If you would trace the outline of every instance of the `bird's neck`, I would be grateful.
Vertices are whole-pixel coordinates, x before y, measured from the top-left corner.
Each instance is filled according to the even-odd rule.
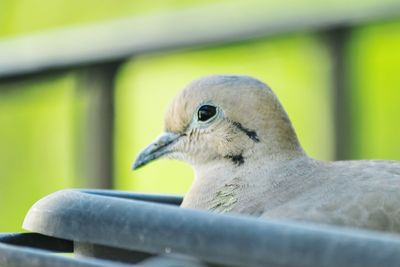
[[[301,164],[301,162],[307,162],[308,158],[304,154],[300,153],[297,155],[291,155],[276,157],[274,159],[266,158],[256,158],[256,153],[250,157],[241,165],[235,165],[227,161],[214,161],[213,163],[200,165],[195,167],[196,177],[189,191],[186,195],[182,206],[185,207],[212,210],[222,212],[236,211],[235,205],[242,201],[244,192],[255,190],[268,191],[268,187],[273,186],[280,182],[281,177],[276,176],[277,171],[287,165]],[[287,179],[287,177],[281,179]]]

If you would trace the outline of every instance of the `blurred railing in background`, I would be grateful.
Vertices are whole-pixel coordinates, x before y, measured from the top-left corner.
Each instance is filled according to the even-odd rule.
[[[193,177],[190,168],[183,163],[160,161],[149,167],[132,173],[130,167],[135,155],[162,130],[164,110],[175,94],[190,81],[204,75],[216,73],[236,73],[252,75],[268,83],[278,95],[290,116],[306,151],[317,159],[352,159],[367,158],[400,159],[400,125],[398,117],[400,110],[400,2],[396,0],[372,1],[279,1],[275,0],[229,1],[101,1],[35,1],[9,0],[0,2],[0,157],[0,231],[17,231],[28,208],[42,196],[59,189],[69,187],[113,188],[140,191],[185,193]]]

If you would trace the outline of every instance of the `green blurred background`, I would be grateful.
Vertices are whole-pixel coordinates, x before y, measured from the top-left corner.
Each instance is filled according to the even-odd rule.
[[[269,84],[277,94],[290,116],[305,149],[309,155],[321,160],[375,158],[384,159],[400,159],[400,19],[362,24],[347,29],[347,39],[344,47],[342,64],[338,67],[344,68],[346,79],[342,82],[346,90],[341,93],[342,103],[336,100],[334,68],[336,63],[329,38],[325,33],[308,31],[289,33],[240,41],[139,55],[128,59],[116,69],[111,98],[102,88],[102,77],[95,69],[78,68],[26,76],[16,79],[0,79],[0,209],[1,213],[0,232],[19,231],[24,215],[32,204],[40,198],[56,190],[73,187],[112,187],[116,189],[149,192],[182,194],[189,188],[193,175],[191,167],[180,162],[161,160],[135,172],[131,172],[131,164],[137,154],[163,130],[163,114],[172,97],[190,81],[204,75],[215,73],[236,73],[254,76]],[[192,8],[214,2],[225,4],[229,1],[157,1],[107,0],[103,1],[53,0],[2,0],[0,4],[0,41],[10,38],[92,23],[118,18],[173,11],[182,8]],[[112,126],[102,125],[102,119],[107,117],[101,107],[107,97],[113,102]],[[108,132],[112,133],[112,150],[101,149],[101,140]],[[101,160],[110,161],[111,173],[102,172]],[[339,141],[337,128],[342,119],[347,122]],[[318,1],[297,1],[302,8],[315,5]],[[263,5],[285,5],[277,1],[264,1]],[[98,182],[95,177],[106,176],[111,182]]]

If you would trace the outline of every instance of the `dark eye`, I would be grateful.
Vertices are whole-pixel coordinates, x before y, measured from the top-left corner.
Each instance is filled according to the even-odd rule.
[[[215,106],[208,105],[204,105],[200,107],[198,111],[198,120],[203,122],[208,120],[215,116],[217,111]]]

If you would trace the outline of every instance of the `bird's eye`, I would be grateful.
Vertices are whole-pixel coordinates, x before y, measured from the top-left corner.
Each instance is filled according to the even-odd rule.
[[[204,105],[199,108],[197,116],[198,116],[198,120],[203,122],[207,121],[212,118],[216,115],[217,111],[216,107],[211,105]]]

